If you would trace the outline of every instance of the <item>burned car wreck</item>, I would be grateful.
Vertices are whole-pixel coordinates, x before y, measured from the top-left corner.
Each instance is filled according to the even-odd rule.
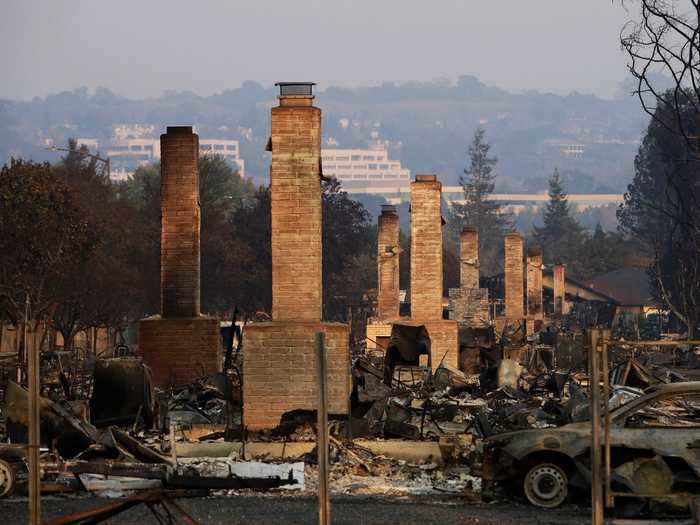
[[[610,411],[611,488],[617,492],[655,497],[681,493],[700,493],[700,382],[669,383],[652,387],[644,395]],[[517,483],[529,502],[537,506],[547,508],[557,507],[567,499],[570,488],[588,489],[591,481],[590,462],[591,422],[576,422],[556,428],[516,431],[489,437],[484,441],[483,494],[493,492],[498,481]]]

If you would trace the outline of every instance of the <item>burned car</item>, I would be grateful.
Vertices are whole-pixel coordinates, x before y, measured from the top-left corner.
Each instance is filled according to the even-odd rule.
[[[610,412],[611,486],[614,492],[661,495],[682,492],[698,492],[700,488],[700,381],[665,384],[654,387],[641,396]],[[587,421],[569,424],[556,428],[524,430],[491,436],[484,441],[484,487],[486,495],[494,486],[494,482],[517,482],[530,504],[551,509],[566,501],[570,486],[588,490],[590,483],[590,458],[591,424]]]

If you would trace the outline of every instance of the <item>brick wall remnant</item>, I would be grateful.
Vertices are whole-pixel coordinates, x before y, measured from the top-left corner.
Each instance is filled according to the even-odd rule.
[[[568,313],[565,297],[565,266],[562,264],[555,264],[553,268],[553,287],[554,309],[555,315],[564,315]]]
[[[460,287],[465,290],[474,289],[478,289],[480,276],[479,265],[479,236],[476,228],[466,227],[462,231],[460,237]]]
[[[488,327],[490,322],[489,317],[488,288],[473,288],[469,289],[455,288],[449,290],[449,303],[450,319],[456,321],[462,326],[473,328],[481,328]]]
[[[505,317],[510,320],[520,320],[524,318],[524,292],[523,259],[523,240],[520,234],[516,233],[507,233],[504,238],[505,248]]]
[[[542,276],[543,255],[541,247],[537,246],[528,247],[526,263],[527,271],[527,317],[534,320],[539,320],[543,319]]]
[[[327,361],[329,414],[346,414],[351,387],[348,345],[349,332],[347,325],[338,323],[294,321],[273,321],[264,323],[253,323],[246,328],[246,349],[244,353],[243,410],[243,423],[248,430],[258,430],[272,428],[278,425],[283,414],[296,409],[317,410],[315,361],[316,332],[324,332]]]
[[[378,283],[378,319],[390,319],[399,317],[399,255],[400,251],[399,244],[399,218],[396,208],[391,205],[383,205],[381,214],[378,219],[377,247]]]
[[[218,319],[203,317],[165,319],[158,316],[142,319],[139,324],[139,346],[143,354],[144,361],[151,369],[154,383],[159,386],[180,385],[186,384],[200,377],[220,371],[220,361],[221,355],[219,351],[220,341]]]

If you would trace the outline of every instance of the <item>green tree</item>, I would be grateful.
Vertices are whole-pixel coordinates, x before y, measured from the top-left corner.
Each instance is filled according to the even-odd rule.
[[[697,174],[699,154],[696,143],[686,140],[700,135],[697,100],[689,100],[690,94],[684,103],[676,98],[677,94],[672,90],[662,96],[667,100],[658,102],[635,160],[635,176],[627,191],[618,215],[622,231],[640,242],[651,255],[652,261],[649,267],[649,274],[658,299],[686,326],[688,337],[694,338],[700,318],[700,195]]]
[[[322,182],[323,296],[324,320],[346,320],[347,305],[359,306],[363,304],[365,292],[376,285],[376,230],[370,222],[370,215],[361,203],[351,199],[336,179]],[[269,187],[259,189],[246,204],[235,211],[231,219],[234,237],[240,243],[237,253],[241,254],[239,262],[244,274],[237,289],[239,309],[248,312],[261,309],[269,311],[271,307],[271,204]]]
[[[371,216],[361,203],[350,198],[336,179],[322,182],[323,226],[322,230],[323,244],[323,296],[324,318],[328,320],[346,320],[347,306],[352,305],[359,306],[362,302],[362,296],[370,288],[376,286],[376,229],[370,221]]]
[[[72,269],[82,264],[95,244],[96,240],[81,212],[68,185],[53,172],[50,165],[14,159],[0,169],[0,314],[17,325],[29,321],[24,318],[25,297],[29,297],[31,308],[31,320],[36,322],[50,318],[50,313],[64,298],[62,293],[73,278]]]
[[[571,275],[580,277],[582,266],[579,258],[582,246],[587,237],[585,231],[577,221],[571,215],[568,203],[568,196],[563,186],[557,169],[549,179],[549,200],[544,211],[543,227],[535,227],[535,238],[542,248],[546,264],[557,263],[562,263],[566,264]]]
[[[639,248],[639,244],[622,233],[616,232],[607,232],[598,224],[592,236],[588,236],[584,241],[579,255],[580,267],[577,277],[584,280],[591,278],[595,276],[625,267],[642,267],[647,260]]]
[[[239,304],[236,299],[238,295],[237,290],[244,277],[241,273],[240,266],[245,253],[249,253],[236,238],[231,220],[236,211],[249,205],[256,191],[250,181],[243,180],[224,158],[218,155],[204,155],[198,161],[199,173],[201,217],[201,287],[203,312],[221,313]],[[152,313],[159,309],[159,285],[160,193],[160,166],[156,164],[139,168],[130,179],[120,184],[119,195],[133,207],[142,227],[139,249],[144,260],[143,274],[149,276],[145,291],[148,307]]]
[[[513,229],[511,216],[502,205],[489,198],[495,188],[495,176],[494,169],[498,160],[489,154],[491,146],[485,139],[485,130],[478,128],[469,147],[469,166],[465,168],[464,175],[460,177],[460,183],[463,189],[465,200],[464,204],[453,204],[448,219],[449,238],[456,243],[463,227],[469,226],[477,229],[479,234],[481,270],[484,275],[492,275],[502,269],[503,234]]]
[[[118,198],[103,166],[99,166],[94,157],[89,156],[86,147],[79,147],[72,139],[69,143],[68,153],[52,168],[57,177],[68,186],[72,199],[95,242],[89,250],[85,250],[80,261],[66,269],[66,278],[60,281],[60,297],[52,321],[54,327],[62,333],[65,349],[72,349],[75,333],[88,328],[102,326],[122,330],[142,312],[140,297],[141,285],[139,279],[138,262],[134,257],[138,236],[123,233],[138,231],[137,224],[129,206]]]
[[[234,285],[231,295],[232,304],[238,307],[241,311],[251,313],[258,311],[270,312],[272,304],[271,233],[271,196],[269,188],[261,186],[243,205],[234,210],[230,219],[231,233],[237,244],[237,265],[240,271],[241,277]]]

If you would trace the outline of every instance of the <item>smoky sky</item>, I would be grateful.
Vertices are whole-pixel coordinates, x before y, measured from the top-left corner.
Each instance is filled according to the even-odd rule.
[[[0,0],[0,97],[25,99],[83,86],[91,88],[102,86],[129,97],[157,96],[166,90],[191,91],[205,96],[238,86],[245,80],[256,80],[268,85],[276,81],[315,80],[321,87],[375,85],[385,82],[427,81],[469,74],[479,77],[483,82],[513,91],[534,89],[564,94],[575,91],[611,97],[626,74],[626,59],[619,47],[619,31],[629,16],[615,0],[133,0]]]

